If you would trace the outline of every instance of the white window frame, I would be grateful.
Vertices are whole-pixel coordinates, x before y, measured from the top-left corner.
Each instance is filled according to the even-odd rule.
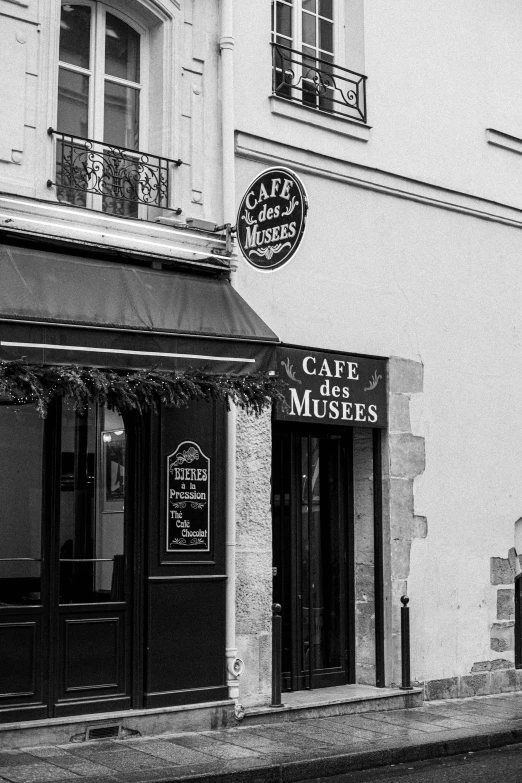
[[[104,122],[104,95],[105,81],[138,89],[140,93],[139,108],[139,149],[146,151],[148,138],[148,89],[149,49],[148,30],[133,17],[129,15],[116,4],[108,2],[97,2],[93,0],[82,0],[78,2],[62,0],[61,5],[83,6],[91,8],[90,68],[86,69],[58,60],[58,67],[89,76],[88,137],[98,142],[103,142]],[[136,83],[105,74],[105,33],[107,12],[121,19],[140,35],[140,82]]]
[[[273,0],[273,18],[272,41],[276,41],[276,36],[286,42],[279,45],[288,46],[299,54],[292,54],[292,70],[296,77],[296,81],[305,84],[303,74],[307,70],[295,61],[305,56],[303,52],[303,46],[315,50],[315,55],[317,59],[324,61],[324,56],[319,47],[318,29],[316,27],[316,45],[313,47],[303,42],[302,29],[303,15],[307,13],[315,17],[316,23],[319,18],[319,0],[316,0],[316,12],[309,12],[303,9],[302,0],[278,0],[283,4],[291,8],[291,26],[292,38],[290,44],[288,37],[282,35],[275,30],[276,22],[276,4],[277,0]],[[345,31],[344,18],[345,0],[332,0],[332,20],[333,28],[332,43],[333,51],[325,54],[332,58],[332,66],[344,66],[345,56]],[[290,96],[280,95],[283,99],[287,97],[305,105],[304,94],[299,88],[290,86]],[[321,110],[319,103],[315,106],[309,107]]]
[[[333,0],[333,60],[335,65],[345,66],[345,4],[344,0]],[[292,7],[292,41],[289,45],[293,50],[301,51],[303,46],[302,37],[302,0],[294,0],[290,3],[289,0],[282,0],[283,3]],[[272,40],[275,40],[276,33],[275,29],[272,29]],[[274,28],[276,18],[274,12]],[[274,6],[277,0],[273,0]],[[320,49],[317,45],[316,50]]]
[[[274,51],[271,72],[272,78],[271,113],[304,122],[319,124],[343,135],[354,135],[347,130],[346,123],[366,124],[366,82],[364,62],[364,0],[333,0],[332,7],[333,37],[333,53],[326,56],[319,56],[319,45],[312,47],[302,41],[301,21],[303,12],[302,0],[282,0],[282,4],[291,9],[292,39],[277,30],[276,0],[272,0],[272,45],[291,48],[295,54]],[[325,65],[317,64],[326,76],[314,73],[313,65],[307,69],[305,58],[313,59],[313,54],[307,55],[303,53],[303,47],[309,47]],[[354,137],[366,139],[367,134],[357,131]],[[323,82],[320,91],[316,87],[316,77]],[[333,77],[331,82],[327,77],[330,72]],[[312,119],[312,112],[316,113],[316,120]],[[283,71],[289,75],[285,79]],[[314,103],[314,94],[318,97]]]
[[[175,74],[181,71],[180,60],[183,45],[180,0],[100,0],[108,11],[129,24],[142,35],[141,61],[141,75],[142,92],[146,97],[141,101],[140,114],[140,151],[167,159],[176,160],[180,157],[181,135],[179,108],[181,104],[181,85]],[[45,94],[41,116],[45,116],[44,127],[59,130],[57,121],[61,3],[53,1],[42,22],[44,49],[43,57],[47,65],[42,74],[42,83]],[[56,136],[49,134],[42,155],[37,162],[41,181],[47,183],[47,187],[41,191],[43,197],[51,201],[57,201],[56,189],[51,187],[55,179],[56,163]],[[169,206],[179,203],[182,197],[182,179],[178,176],[171,178],[169,189]],[[71,4],[94,6],[93,0],[70,0]],[[146,219],[152,219],[156,216],[149,206]],[[154,61],[154,81],[150,81],[150,70]],[[98,220],[94,210],[91,214],[92,220]],[[108,213],[104,213],[103,218],[108,217]]]
[[[139,90],[138,137],[138,148],[135,153],[137,158],[140,151],[146,153],[148,149],[148,115],[149,93],[148,89],[149,57],[149,35],[147,27],[121,9],[116,2],[98,2],[94,0],[81,0],[77,2],[69,0],[61,0],[60,6],[65,5],[82,6],[91,8],[91,22],[89,64],[88,69],[58,60],[58,71],[63,68],[70,71],[89,76],[88,111],[88,129],[87,138],[95,142],[95,149],[103,150],[106,144],[104,138],[105,100],[105,85],[106,81]],[[105,48],[106,16],[107,12],[119,18],[140,35],[140,82],[135,82],[105,74]],[[93,193],[85,192],[85,207],[92,210],[103,211],[103,196]],[[135,217],[139,219],[146,218],[148,206],[137,202],[137,213]],[[125,155],[131,159],[134,153],[130,151]],[[64,129],[57,127],[59,134]]]

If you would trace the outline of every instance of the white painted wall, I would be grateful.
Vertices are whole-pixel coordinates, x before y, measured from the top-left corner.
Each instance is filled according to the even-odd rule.
[[[487,127],[522,139],[521,33],[522,17],[517,0],[346,0],[347,66],[366,69],[370,130],[325,118],[322,129],[312,120],[295,121],[271,113],[270,2],[237,0],[235,7],[237,168],[237,202],[256,173],[272,162],[286,162],[300,172],[311,200],[306,234],[296,258],[280,270],[265,275],[240,262],[237,285],[244,296],[285,342],[423,361],[425,369],[424,395],[414,398],[414,433],[426,438],[426,472],[415,481],[415,512],[428,518],[428,537],[413,541],[408,590],[412,599],[413,677],[429,679],[467,673],[475,661],[499,657],[489,649],[489,627],[495,618],[496,589],[490,585],[489,562],[491,556],[505,557],[514,541],[514,523],[522,514],[519,491],[522,462],[522,402],[518,378],[521,364],[520,261],[522,254],[522,155],[486,143]],[[218,5],[207,0],[161,1],[171,14],[170,43],[161,61],[162,84],[169,85],[164,133],[150,134],[165,154],[189,161],[179,172],[176,191],[186,213],[219,220],[221,212],[219,109]],[[4,73],[0,87],[0,191],[55,203],[44,182],[52,175],[52,146],[45,129],[54,123],[59,0],[0,1],[0,60]],[[70,223],[65,229],[53,212],[53,234],[68,237],[90,222],[91,237],[109,230],[66,210]],[[130,223],[112,232],[112,245],[132,245]],[[163,246],[184,241],[177,233],[157,235],[150,226],[151,241]],[[472,216],[472,210],[493,215],[493,222]],[[433,207],[435,198],[462,211]],[[135,0],[146,16],[149,0]],[[42,207],[33,207],[43,225]]]
[[[424,392],[415,410],[414,433],[426,437],[426,471],[415,483],[415,513],[428,518],[428,538],[414,541],[408,591],[412,599],[413,677],[423,680],[469,673],[474,662],[499,657],[489,649],[489,625],[494,619],[496,590],[490,586],[490,556],[506,557],[514,538],[514,523],[522,514],[519,492],[522,463],[522,402],[519,375],[522,360],[519,261],[522,251],[521,230],[418,203],[359,189],[314,175],[302,174],[311,205],[303,244],[294,259],[274,273],[260,273],[242,262],[238,276],[240,291],[285,342],[358,353],[404,357],[422,361],[425,369]],[[240,160],[238,196],[261,167],[256,163]]]
[[[522,197],[519,185],[522,173],[522,155],[487,144],[486,128],[492,128],[522,139],[522,86],[520,82],[522,19],[518,0],[458,0],[366,0],[360,3],[346,0],[347,50],[345,64],[356,71],[363,64],[368,80],[368,108],[369,140],[364,142],[317,129],[313,124],[293,123],[270,113],[268,97],[271,91],[270,3],[253,0],[237,0],[236,9],[237,96],[236,115],[239,130],[358,163],[522,208]],[[364,54],[354,29],[363,33]]]
[[[521,271],[522,225],[518,211],[506,207],[522,208],[522,155],[486,143],[487,127],[522,138],[521,34],[522,16],[517,0],[461,0],[365,0],[362,14],[350,18],[364,27],[364,60],[368,83],[368,124],[367,141],[271,113],[270,3],[242,0],[236,4],[238,203],[249,183],[264,167],[284,161],[300,174],[308,192],[310,205],[305,236],[297,255],[284,267],[272,273],[260,273],[241,261],[238,276],[240,291],[285,342],[366,354],[416,359],[424,364],[424,394],[412,397],[413,432],[426,438],[426,472],[415,480],[415,513],[428,517],[428,537],[412,541],[409,587],[412,617],[412,677],[423,680],[468,674],[474,662],[514,655],[490,650],[490,624],[496,620],[496,588],[490,585],[490,557],[506,557],[514,542],[514,523],[522,514],[522,398],[519,379],[522,362]],[[495,215],[494,221],[473,217],[473,210]],[[440,209],[433,200],[455,207]]]
[[[184,165],[172,171],[171,187],[172,197],[171,206],[183,208],[183,215],[222,222],[222,175],[220,161],[219,59],[218,45],[219,6],[204,0],[185,0],[181,4],[172,0],[107,0],[108,7],[127,14],[141,24],[145,32],[150,58],[143,58],[142,64],[150,63],[150,70],[142,76],[149,87],[148,98],[144,93],[145,115],[140,131],[141,151],[183,161]],[[60,0],[0,0],[0,107],[0,192],[44,201],[53,205],[57,203],[56,189],[47,187],[47,180],[55,180],[54,141],[46,132],[50,126],[56,129]],[[60,225],[53,235],[93,241],[88,235],[78,237],[77,228],[85,221],[69,208],[64,208],[59,220],[69,225]],[[116,236],[108,243],[121,247],[134,246],[127,240],[133,226],[127,221],[119,221],[119,227],[98,220],[99,235],[110,231]],[[163,253],[159,240],[156,252]],[[157,212],[148,216],[151,220],[158,216]]]

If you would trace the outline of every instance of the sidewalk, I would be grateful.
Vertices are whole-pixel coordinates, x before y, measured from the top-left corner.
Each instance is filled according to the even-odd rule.
[[[201,783],[262,783],[299,781],[315,777],[339,774],[349,771],[486,749],[522,741],[522,692],[477,698],[431,702],[417,708],[310,719],[267,725],[258,725],[198,733],[187,733],[150,738],[140,738],[61,745],[0,752],[0,783],[38,783],[45,781],[88,783],[138,783],[185,780]]]

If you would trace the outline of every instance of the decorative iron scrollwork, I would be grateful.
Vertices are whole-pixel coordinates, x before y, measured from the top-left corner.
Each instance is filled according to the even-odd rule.
[[[366,122],[365,76],[341,67],[325,60],[308,55],[277,43],[272,43],[273,57],[273,93],[280,97],[301,102],[307,106],[331,113]]]
[[[165,209],[169,207],[169,181],[171,167],[180,165],[181,161],[175,161],[93,140],[59,133],[52,131],[57,138],[56,184],[58,188],[58,199],[79,206],[86,206],[86,193],[102,197],[101,206],[103,211],[128,215],[137,214],[137,205],[141,204]]]

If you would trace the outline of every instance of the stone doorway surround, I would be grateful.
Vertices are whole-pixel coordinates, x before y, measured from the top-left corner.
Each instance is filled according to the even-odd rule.
[[[269,704],[271,696],[271,626],[272,558],[270,493],[271,459],[271,414],[266,413],[258,417],[249,417],[238,410],[237,451],[237,535],[236,566],[237,578],[236,623],[238,655],[244,661],[245,669],[240,681],[240,701],[246,708]],[[422,394],[423,366],[421,362],[391,356],[388,368],[389,428],[384,439],[383,456],[383,505],[386,618],[386,684],[391,687],[400,683],[400,596],[406,593],[409,574],[411,544],[414,538],[424,538],[427,533],[427,519],[414,513],[414,479],[425,470],[424,438],[411,433],[410,404],[413,397]],[[358,608],[364,612],[363,604]]]
[[[408,593],[408,580],[410,572],[410,560],[412,540],[427,537],[427,518],[414,513],[414,480],[425,470],[425,441],[423,437],[413,434],[410,407],[413,400],[422,394],[424,368],[421,362],[392,356],[388,363],[388,388],[389,420],[383,460],[383,528],[389,527],[384,539],[385,586],[386,614],[386,684],[392,687],[401,683],[401,668],[400,597]]]

